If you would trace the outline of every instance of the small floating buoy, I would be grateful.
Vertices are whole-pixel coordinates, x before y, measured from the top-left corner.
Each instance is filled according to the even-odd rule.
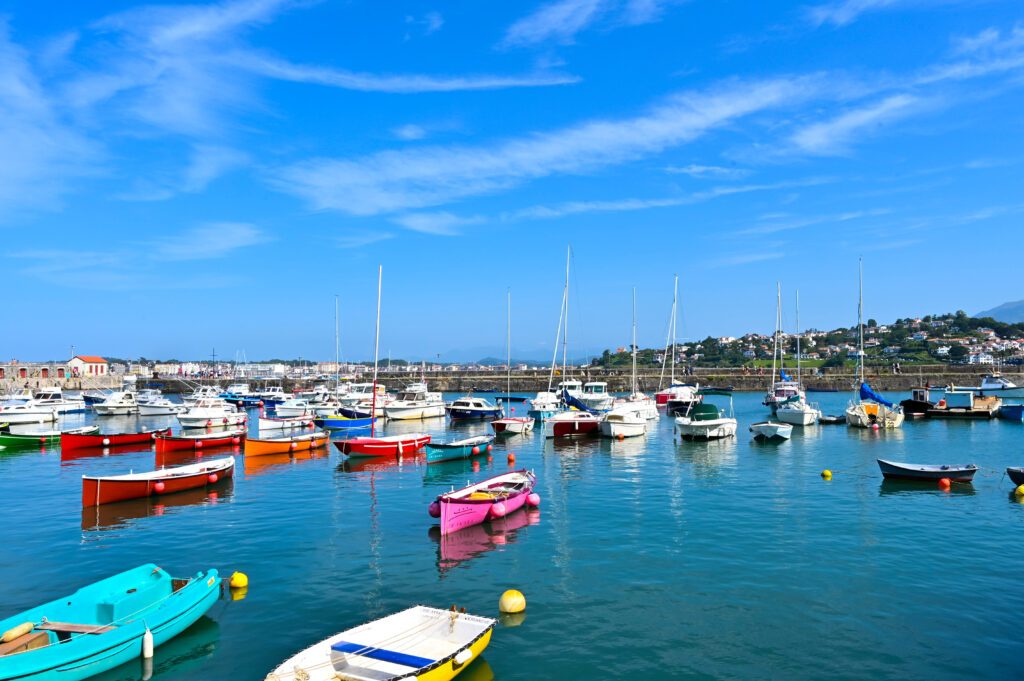
[[[208,480],[209,484],[215,484],[219,479],[217,473],[212,473],[208,476]]]
[[[471,450],[472,455],[476,455],[480,454],[480,448],[476,446],[474,446]]]
[[[516,459],[515,454],[511,452],[507,455],[507,460],[509,464],[514,464]]]
[[[938,485],[940,489],[946,490],[950,489],[951,485],[951,480],[948,478],[942,478],[938,480]]]
[[[489,452],[493,451],[493,446],[490,444],[489,443],[486,447],[486,451]]]
[[[873,423],[875,424],[872,424],[872,429],[877,431],[878,429],[879,431],[879,426],[877,423]]]
[[[539,495],[535,493],[530,493],[527,498],[527,504],[530,506],[535,508],[540,506],[541,500]]]
[[[165,483],[161,481],[157,481],[153,486],[153,491],[158,494],[165,492]]]
[[[828,469],[826,469],[821,472],[821,477],[825,480],[831,480],[832,478],[832,471]]]
[[[149,659],[153,657],[154,651],[154,645],[153,636],[148,626],[145,630],[142,640],[142,655],[143,659]]]
[[[617,439],[621,441],[624,440],[624,434],[620,433],[616,435]]]
[[[109,438],[105,438],[101,441],[104,446],[108,446],[110,445],[110,441]]]
[[[239,571],[234,571],[229,578],[229,586],[232,588],[243,588],[248,586],[249,582],[248,576],[244,573]]]
[[[1019,497],[1024,497],[1024,485],[1019,485],[1015,490],[1015,495]]]
[[[430,516],[436,518],[441,516],[441,510],[439,502],[435,500],[430,504],[428,508],[428,512]]]
[[[499,610],[503,613],[509,613],[513,614],[525,611],[526,605],[526,600],[524,595],[518,590],[511,589],[504,592],[501,596],[499,602]]]

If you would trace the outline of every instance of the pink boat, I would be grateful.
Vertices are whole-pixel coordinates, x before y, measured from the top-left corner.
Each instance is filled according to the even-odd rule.
[[[428,510],[431,516],[441,519],[441,534],[446,535],[467,527],[480,524],[486,521],[503,517],[525,506],[536,507],[540,505],[540,497],[532,491],[536,482],[536,476],[530,471],[522,470],[502,474],[456,491],[452,491],[441,495],[431,504]]]

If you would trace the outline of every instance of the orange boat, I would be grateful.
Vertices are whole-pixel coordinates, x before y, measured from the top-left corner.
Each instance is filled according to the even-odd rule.
[[[290,437],[263,439],[247,439],[244,452],[246,456],[256,456],[276,454],[286,454],[298,451],[303,451],[326,446],[329,440],[329,434],[322,432]]]

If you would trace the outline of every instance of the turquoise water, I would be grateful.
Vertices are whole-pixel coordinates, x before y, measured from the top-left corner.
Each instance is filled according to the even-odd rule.
[[[1023,555],[1015,541],[1024,527],[1024,506],[1015,502],[1004,466],[1024,464],[1024,426],[1007,422],[909,422],[898,432],[871,432],[830,425],[807,428],[780,445],[750,441],[747,425],[767,415],[756,394],[735,396],[740,429],[736,440],[682,444],[666,417],[644,439],[545,442],[541,432],[496,443],[491,462],[481,456],[479,472],[468,461],[428,466],[414,460],[349,468],[335,449],[320,458],[239,458],[236,479],[210,496],[204,491],[82,512],[79,476],[152,469],[155,455],[148,449],[117,449],[108,455],[64,460],[57,450],[0,453],[0,617],[60,596],[96,579],[151,560],[180,576],[208,567],[247,572],[251,582],[245,600],[219,603],[197,626],[156,652],[153,679],[260,679],[287,656],[332,633],[417,603],[446,607],[455,603],[476,614],[497,616],[497,599],[506,588],[519,588],[529,600],[525,620],[500,623],[485,656],[460,679],[673,678],[1007,678],[1020,676]],[[542,508],[438,542],[425,508],[438,493],[507,469],[506,454],[538,474]],[[982,468],[972,486],[956,485],[950,493],[926,486],[883,484],[875,458],[933,463],[976,463]],[[439,420],[387,426],[385,433],[425,430],[439,437],[486,432],[486,424],[448,428]],[[108,431],[163,424],[165,420],[101,419]],[[813,394],[827,413],[841,413],[847,394]],[[142,664],[128,664],[100,680],[142,679]],[[835,472],[829,483],[818,475],[825,467]]]

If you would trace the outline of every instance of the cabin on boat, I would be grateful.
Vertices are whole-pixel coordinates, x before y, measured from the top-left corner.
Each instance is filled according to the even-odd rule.
[[[76,356],[67,362],[67,367],[71,374],[76,377],[91,376],[105,376],[109,371],[109,364],[104,358],[97,356]]]

